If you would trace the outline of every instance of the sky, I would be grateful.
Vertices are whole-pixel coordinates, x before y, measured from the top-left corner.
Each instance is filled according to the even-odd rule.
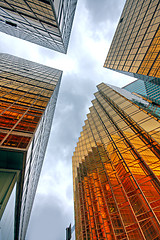
[[[68,53],[65,55],[13,37],[0,33],[0,52],[4,52],[55,68],[63,70],[63,75],[55,112],[49,141],[44,162],[38,187],[27,233],[26,240],[65,240],[65,230],[70,223],[74,224],[73,190],[72,183],[72,155],[85,120],[93,99],[96,91],[96,85],[103,82],[122,87],[135,79],[102,67],[103,65],[117,25],[125,0],[78,0],[70,41],[68,48]]]

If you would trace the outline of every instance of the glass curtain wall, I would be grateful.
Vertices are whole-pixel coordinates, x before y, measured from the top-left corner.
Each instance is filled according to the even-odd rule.
[[[72,160],[73,164],[74,195],[76,240],[89,239],[110,239],[131,239],[129,240],[144,239],[151,240],[160,238],[160,165],[159,161],[160,155],[160,123],[158,119],[152,116],[128,99],[114,89],[102,83],[98,87],[98,91],[95,95],[95,99],[92,102],[93,106],[91,108],[75,149]]]
[[[19,175],[17,179],[15,214],[15,231],[14,239],[25,239],[25,236],[28,224],[33,202],[43,162],[50,131],[58,94],[62,73],[61,71],[39,64],[16,57],[6,54],[0,54],[1,59],[0,64],[0,95],[1,99],[0,104],[0,156],[1,160],[0,165],[0,170],[6,172],[10,170],[19,170]]]
[[[42,46],[48,48],[64,53],[66,53],[70,36],[74,15],[76,7],[77,0],[55,0],[57,1],[49,0],[19,0],[15,1],[11,0],[2,0],[0,3],[0,31],[8,34],[31,42]]]
[[[143,75],[148,76],[149,80],[153,77],[160,78],[160,68],[159,70],[160,62],[160,57],[159,53],[160,49],[160,28],[159,24],[160,18],[160,5],[159,0],[126,0],[126,2],[121,16],[113,39],[106,59],[104,65],[104,67],[108,68],[128,74],[129,73],[134,76],[136,75],[137,78],[143,79]]]

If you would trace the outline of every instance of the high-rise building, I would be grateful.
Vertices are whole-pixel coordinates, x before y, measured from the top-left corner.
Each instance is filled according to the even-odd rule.
[[[159,117],[160,119],[160,85],[156,84],[153,84],[155,83],[150,81],[144,80],[139,80],[139,79],[129,84],[122,88],[131,92],[132,93],[139,95],[144,99],[146,99],[149,103],[148,107],[148,111],[153,115],[155,115]]]
[[[101,240],[104,239],[127,239],[132,240],[143,239],[147,240],[160,239],[160,136],[160,120],[146,111],[150,102],[126,90],[111,86],[102,83],[98,85],[98,92],[95,93],[95,98],[92,102],[92,106],[86,120],[73,155],[73,181],[74,195],[76,240],[91,239]]]
[[[150,103],[148,106],[148,112],[156,116],[160,116],[160,49],[160,2],[157,0],[154,1],[150,0],[147,1],[143,0],[126,0],[126,2],[121,16],[114,36],[105,62],[104,67],[138,78],[138,80],[124,87],[124,89],[139,95],[145,99]]]
[[[123,87],[125,89],[131,92],[133,92],[139,94],[144,97],[148,98],[149,99],[153,99],[154,102],[155,100],[155,102],[159,100],[160,92],[160,85],[154,84],[153,82],[140,80],[139,79]]]
[[[71,225],[70,223],[69,227],[66,228],[66,240],[71,240],[72,235],[71,230]]]
[[[0,239],[7,240],[15,239],[16,240],[24,240],[35,194],[42,165],[49,136],[54,112],[61,79],[62,72],[58,70],[39,64],[16,57],[6,54],[0,54],[0,95],[1,99],[0,104]]]
[[[73,165],[73,181],[76,230],[76,240],[87,239],[100,240],[104,239],[113,240],[127,239],[132,240],[140,239],[149,240],[160,239],[160,131],[160,53],[160,4],[159,0],[126,0],[126,2],[105,62],[104,67],[138,78],[139,79],[121,89],[116,86],[107,85],[103,83],[98,85],[98,92],[95,93],[95,98],[82,131],[72,159]]]
[[[120,72],[125,73],[140,79],[152,80],[160,84],[160,80],[156,78],[160,78],[160,23],[160,4],[159,0],[126,0],[126,2],[121,16],[113,39],[105,62],[104,67],[115,70]]]
[[[22,0],[2,0],[0,3],[0,31],[8,34],[31,42],[66,54],[72,26],[77,0],[28,0],[30,1]]]

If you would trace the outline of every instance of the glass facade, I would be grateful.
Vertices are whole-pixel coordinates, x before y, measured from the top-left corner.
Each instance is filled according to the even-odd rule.
[[[159,0],[126,0],[126,2],[121,16],[113,39],[107,57],[105,61],[104,67],[132,75],[140,79],[144,79],[146,75],[145,79],[160,78],[160,24],[159,26],[160,18],[160,5]]]
[[[2,0],[0,3],[0,31],[8,34],[31,42],[66,54],[72,26],[77,0],[55,0],[57,1],[49,0],[28,0],[30,1],[22,0]]]
[[[138,93],[142,95],[147,96],[147,90],[145,86],[145,82],[142,80],[137,80],[123,87],[125,89],[131,92],[133,92]]]
[[[92,106],[86,120],[73,155],[72,161],[73,165],[73,184],[74,194],[76,240],[91,239],[110,239],[130,239],[135,240],[140,239],[151,240],[160,238],[160,165],[159,161],[160,155],[160,121],[155,117],[150,115],[143,109],[133,102],[134,99],[146,107],[149,102],[132,94],[124,89],[120,89],[102,83],[98,85],[98,92],[95,93],[95,98],[92,102]]]
[[[15,185],[10,197],[7,203],[5,210],[3,214],[3,216],[0,221],[0,240],[13,240],[14,238],[14,213],[15,207],[16,191],[16,185]]]
[[[150,98],[148,99],[152,99],[156,104],[156,100],[157,102],[160,100],[159,95],[160,97],[160,85],[154,84],[154,82],[149,81],[137,80],[133,82],[124,87],[123,88],[131,92],[134,92],[141,95]]]
[[[157,116],[160,118],[160,85],[154,84],[154,82],[149,81],[137,80],[133,82],[122,88],[131,92],[132,93],[140,95],[144,99],[146,99],[149,103],[148,107],[148,111]]]
[[[0,179],[4,178],[4,173],[10,171],[16,171],[17,180],[15,214],[14,221],[15,219],[14,239],[25,239],[26,232],[38,181],[45,153],[50,131],[61,79],[62,72],[58,70],[39,64],[16,57],[6,54],[0,54],[0,84],[1,82],[0,95],[1,99],[0,106],[0,157],[2,160],[0,163],[0,168],[3,172],[0,172]],[[6,183],[11,181],[8,176],[6,179]]]

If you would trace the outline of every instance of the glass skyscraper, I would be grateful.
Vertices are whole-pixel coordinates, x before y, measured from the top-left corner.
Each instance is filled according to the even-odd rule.
[[[69,41],[72,25],[76,7],[77,0],[28,0],[30,1],[22,0],[2,0],[0,3],[0,31],[8,34],[31,42],[66,54]]]
[[[159,26],[160,18],[160,4],[159,0],[126,0],[126,2],[121,16],[113,39],[105,62],[104,67],[128,74],[143,80],[153,80],[153,79],[159,83],[160,73],[160,24]]]
[[[143,239],[147,240],[160,239],[160,142],[160,120],[154,116],[149,115],[145,108],[150,103],[140,97],[133,94],[126,90],[111,86],[102,83],[98,85],[98,92],[95,93],[95,98],[92,102],[92,106],[89,113],[73,155],[73,175],[76,237],[77,240],[92,239],[98,240],[107,239],[128,239],[132,240]]]
[[[133,82],[124,87],[123,88],[137,95],[139,95],[145,99],[149,102],[148,109],[148,111],[152,114],[158,116],[160,119],[160,85],[154,84],[154,82],[147,81],[143,80],[137,80]]]
[[[77,240],[139,240],[156,240],[160,239],[160,91],[160,14],[160,0],[126,0],[126,2],[105,62],[104,67],[138,78],[136,81],[122,88],[120,88],[102,83],[98,85],[98,92],[95,93],[95,97],[84,125],[72,158],[73,174],[74,205],[75,209],[75,228]]]
[[[61,79],[62,72],[58,70],[39,64],[16,57],[6,54],[0,54],[0,95],[1,99],[0,104],[0,186],[0,237],[4,240],[20,239],[24,240],[30,215],[35,194],[49,136]]]

